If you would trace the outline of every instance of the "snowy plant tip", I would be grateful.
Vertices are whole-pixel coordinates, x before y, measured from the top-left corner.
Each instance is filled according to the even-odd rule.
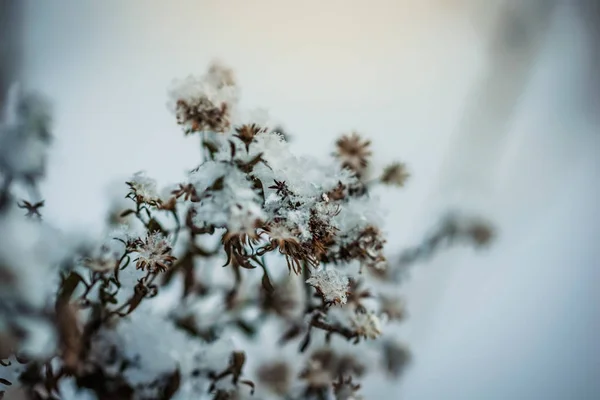
[[[130,189],[129,197],[140,203],[145,203],[154,205],[158,203],[159,197],[157,189],[157,185],[155,180],[147,176],[145,172],[141,171],[133,175],[129,182],[126,182]]]
[[[183,127],[186,134],[198,132],[214,132],[223,133],[228,131],[231,127],[232,110],[237,102],[237,90],[233,73],[230,69],[216,63],[211,66],[206,74],[200,77],[191,76],[184,80],[176,83],[170,93],[171,101],[174,105],[172,107],[176,115],[178,123]]]

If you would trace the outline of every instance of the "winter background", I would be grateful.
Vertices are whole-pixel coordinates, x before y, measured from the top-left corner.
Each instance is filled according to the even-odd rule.
[[[600,346],[596,337],[600,322],[596,284],[600,279],[599,221],[600,123],[590,72],[599,67],[589,51],[598,45],[573,2],[558,2],[547,18],[537,7],[545,1],[511,1],[524,23],[506,27],[507,0],[480,1],[470,0],[309,1],[221,0],[159,2],[54,0],[22,2],[20,77],[27,86],[42,91],[54,101],[55,139],[44,190],[46,220],[65,230],[101,231],[109,196],[114,194],[115,184],[142,169],[161,183],[176,182],[198,160],[196,142],[185,139],[166,107],[167,90],[173,79],[203,73],[209,61],[218,58],[236,70],[246,107],[263,107],[292,134],[294,150],[326,157],[339,133],[355,129],[372,138],[377,167],[397,158],[408,163],[413,177],[404,191],[391,191],[384,200],[390,250],[415,244],[446,210],[457,208],[480,213],[495,221],[499,236],[494,246],[483,254],[457,248],[417,268],[401,291],[408,301],[410,319],[403,325],[402,338],[412,347],[414,362],[402,381],[395,385],[366,382],[367,398],[442,399],[599,399]]]

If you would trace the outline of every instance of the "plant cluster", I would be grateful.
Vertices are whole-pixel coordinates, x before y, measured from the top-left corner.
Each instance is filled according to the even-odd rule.
[[[107,221],[106,236],[95,240],[75,239],[45,224],[37,184],[43,173],[49,139],[49,110],[37,96],[14,96],[0,131],[0,229],[3,240],[0,253],[0,396],[42,399],[333,399],[340,400],[361,399],[360,383],[372,373],[400,377],[411,357],[407,347],[396,339],[394,326],[406,318],[405,304],[397,292],[407,267],[434,254],[442,246],[460,242],[484,246],[492,239],[492,230],[482,220],[453,216],[446,219],[421,245],[388,257],[378,200],[372,189],[379,185],[402,187],[410,176],[404,163],[392,163],[377,175],[371,169],[371,142],[353,131],[338,138],[329,160],[293,155],[287,137],[265,120],[258,120],[239,110],[239,91],[232,71],[215,63],[205,75],[179,81],[170,92],[170,106],[185,134],[199,139],[200,161],[183,182],[160,189],[155,181],[140,171],[123,185],[126,203],[116,202]]]

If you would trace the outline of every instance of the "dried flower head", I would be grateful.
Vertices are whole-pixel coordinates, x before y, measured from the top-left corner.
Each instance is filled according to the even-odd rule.
[[[349,135],[345,135],[336,141],[337,150],[335,156],[342,162],[342,166],[353,171],[359,175],[362,174],[368,165],[371,154],[370,146],[371,142],[368,140],[363,140],[358,133],[353,132]]]
[[[316,266],[318,262],[315,256],[307,246],[302,244],[298,239],[299,234],[294,234],[294,232],[286,227],[281,223],[272,222],[264,227],[264,232],[268,238],[268,243],[256,252],[259,256],[277,249],[279,253],[285,256],[287,264],[289,270],[294,272],[299,275],[302,270],[302,263],[305,262],[311,265]]]
[[[138,257],[134,260],[136,263],[136,268],[143,270],[147,270],[153,273],[167,271],[176,259],[171,253],[171,249],[169,241],[159,232],[149,232],[144,240],[139,239],[136,244],[137,244],[136,250]]]
[[[375,226],[369,225],[359,230],[348,233],[344,239],[344,243],[332,253],[327,255],[333,259],[337,259],[347,262],[354,260],[360,261],[361,265],[361,269],[365,267],[374,271],[382,271],[386,269],[387,265],[387,260],[384,254],[384,245],[386,241],[381,231]]]
[[[135,174],[130,181],[126,182],[130,189],[128,197],[131,198],[139,204],[145,203],[151,205],[157,205],[160,200],[157,190],[157,186],[155,180],[146,176],[145,172],[141,171]]]
[[[347,195],[347,187],[341,182],[339,182],[338,185],[327,193],[327,197],[332,201],[336,201],[343,200]]]
[[[385,240],[380,230],[374,226],[369,226],[360,233],[357,242],[358,248],[362,250],[363,252],[361,260],[365,266],[378,270],[385,269],[387,264],[383,251]]]
[[[393,163],[385,168],[380,179],[384,184],[400,187],[404,186],[404,185],[410,176],[404,163]]]
[[[252,143],[256,135],[261,132],[265,132],[266,130],[265,128],[261,128],[258,124],[253,123],[251,124],[245,124],[241,126],[235,128],[236,134],[232,136],[236,137],[243,142],[247,151],[249,151],[250,144]]]
[[[197,132],[209,132],[224,133],[228,132],[231,126],[232,109],[237,101],[235,82],[232,70],[214,62],[205,76],[199,78],[189,77],[175,86],[170,94],[174,105],[174,110],[178,123],[183,126],[186,135]]]
[[[208,131],[222,133],[226,132],[230,126],[230,107],[227,103],[215,104],[206,97],[201,97],[191,104],[183,100],[178,100],[176,107],[177,120],[180,125],[186,125],[185,133],[190,134],[196,132]]]

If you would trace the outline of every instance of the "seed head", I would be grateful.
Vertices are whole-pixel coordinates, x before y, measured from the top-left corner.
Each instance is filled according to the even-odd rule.
[[[250,124],[245,124],[240,126],[235,129],[236,133],[234,136],[241,140],[244,144],[247,152],[249,151],[249,147],[252,142],[254,138],[258,133],[266,131],[265,129],[261,127],[254,123]]]
[[[353,171],[359,175],[362,174],[368,165],[369,159],[372,154],[370,147],[371,142],[368,139],[363,141],[359,134],[353,131],[350,135],[345,135],[336,141],[337,151],[333,154],[342,162],[342,166]]]
[[[167,239],[159,232],[148,233],[148,235],[144,240],[138,239],[136,250],[138,257],[134,260],[136,263],[136,268],[143,270],[147,269],[151,272],[164,272],[172,265],[176,258],[170,254],[171,248]]]
[[[144,203],[152,205],[157,205],[161,201],[157,191],[156,182],[154,179],[148,177],[145,173],[140,171],[135,174],[129,182],[126,182],[130,189],[128,196],[138,203]]]
[[[393,163],[384,169],[383,173],[380,179],[383,183],[393,186],[402,187],[410,176],[404,163]]]

